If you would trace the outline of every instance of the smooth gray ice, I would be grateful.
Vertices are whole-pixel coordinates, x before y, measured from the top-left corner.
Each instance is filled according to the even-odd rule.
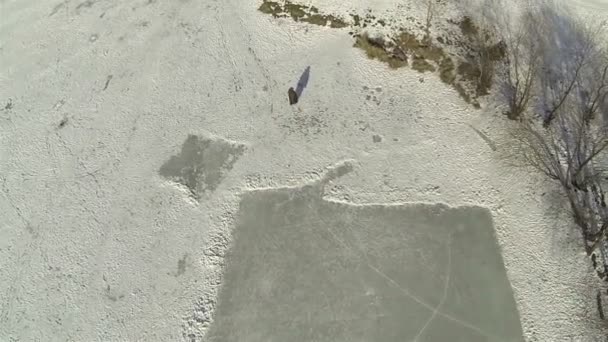
[[[495,236],[490,211],[480,207],[450,208],[444,205],[373,205],[357,206],[324,200],[318,186],[310,185],[301,188],[253,191],[245,194],[240,204],[234,244],[227,258],[227,267],[213,323],[208,335],[208,341],[383,341],[427,341],[431,342],[454,341],[470,342],[483,341],[523,341],[521,325],[510,285]]]

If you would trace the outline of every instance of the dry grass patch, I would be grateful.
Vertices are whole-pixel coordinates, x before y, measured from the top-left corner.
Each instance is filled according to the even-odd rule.
[[[407,56],[394,53],[389,45],[379,38],[371,38],[366,33],[356,37],[354,46],[363,50],[368,58],[387,63],[390,67],[394,69],[407,66]]]
[[[343,28],[349,26],[347,22],[340,18],[332,15],[320,14],[318,9],[313,6],[305,6],[287,1],[282,5],[279,3],[274,1],[264,0],[262,4],[258,9],[260,11],[264,13],[269,14],[276,18],[283,18],[290,17],[297,22],[304,22],[321,26],[326,26],[328,25],[333,28]]]

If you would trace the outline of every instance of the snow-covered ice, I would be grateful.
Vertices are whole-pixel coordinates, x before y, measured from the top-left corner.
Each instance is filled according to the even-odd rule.
[[[201,340],[212,322],[241,198],[252,190],[299,187],[321,178],[327,167],[345,160],[354,160],[353,171],[328,183],[325,199],[354,205],[423,203],[483,207],[490,212],[526,341],[598,341],[603,337],[595,306],[596,280],[577,234],[555,202],[557,188],[540,177],[512,166],[477,133],[504,147],[510,124],[491,103],[475,110],[435,76],[407,69],[391,70],[354,48],[347,29],[331,29],[260,14],[258,1],[67,0],[63,1],[1,0],[0,13],[0,341],[30,341],[156,341]],[[370,9],[379,16],[425,16],[420,1],[377,0],[348,2],[312,0],[305,3],[336,15]],[[310,66],[308,83],[298,104],[290,107],[286,94]],[[582,15],[607,15],[608,1],[577,0]],[[218,157],[211,162],[184,162],[181,171],[170,167],[184,155]],[[458,3],[450,1],[440,19],[459,18]],[[213,169],[213,178],[202,180],[197,175]]]

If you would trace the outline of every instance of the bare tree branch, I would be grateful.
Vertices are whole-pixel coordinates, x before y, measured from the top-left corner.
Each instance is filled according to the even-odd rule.
[[[435,0],[426,0],[427,10],[426,17],[425,34],[423,40],[424,44],[431,44],[431,38],[430,29],[432,25],[432,21],[434,16],[434,8],[433,1]]]

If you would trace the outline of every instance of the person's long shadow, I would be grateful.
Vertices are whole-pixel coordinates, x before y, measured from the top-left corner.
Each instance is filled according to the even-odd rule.
[[[295,91],[298,97],[299,98],[300,98],[302,94],[308,83],[310,74],[310,66],[307,66],[306,68],[300,77],[298,81],[297,86]]]

